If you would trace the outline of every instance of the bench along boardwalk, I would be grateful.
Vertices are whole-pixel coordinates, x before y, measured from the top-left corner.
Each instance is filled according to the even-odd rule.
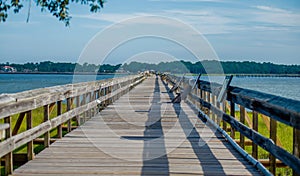
[[[0,155],[5,175],[127,175],[269,175],[269,171],[257,160],[257,145],[261,146],[272,154],[268,162],[262,161],[274,173],[277,165],[290,166],[296,176],[299,169],[299,130],[298,118],[299,112],[290,110],[292,106],[285,107],[286,113],[294,113],[281,119],[279,110],[263,112],[268,115],[280,120],[293,127],[294,155],[287,152],[272,142],[277,136],[273,118],[271,118],[270,139],[262,137],[259,133],[254,133],[246,126],[242,124],[248,118],[242,105],[249,106],[246,96],[242,100],[238,98],[243,91],[236,88],[230,87],[227,93],[231,111],[235,112],[235,103],[239,103],[241,108],[239,121],[234,119],[234,113],[230,115],[221,112],[222,106],[226,112],[226,103],[217,103],[215,94],[219,94],[220,90],[217,85],[208,86],[205,82],[198,81],[197,86],[190,86],[187,80],[167,75],[157,76],[143,74],[110,80],[73,84],[29,91],[0,97],[0,119],[4,119],[2,126],[4,137],[0,145]],[[42,110],[42,121],[38,124],[33,125],[34,117],[32,117],[38,107]],[[247,144],[245,136],[251,140],[252,156],[248,155],[243,149]],[[176,91],[189,89],[188,93],[181,92],[181,102],[175,102]],[[265,104],[261,104],[259,109],[257,104],[250,104],[261,113],[262,109],[272,103],[268,100]],[[13,171],[14,163],[18,163],[21,159],[30,161]],[[45,149],[36,155],[34,149],[36,145],[42,143]],[[253,113],[255,117],[250,127],[257,131],[257,113]],[[234,140],[234,135],[240,133],[239,147]],[[20,147],[27,151],[25,156],[17,152]],[[23,119],[26,119],[26,129],[21,130]],[[223,129],[230,132],[232,138],[218,126],[222,124]],[[251,92],[255,96],[262,97],[261,93]],[[276,99],[277,104],[286,100]],[[12,117],[18,119],[12,124]],[[282,159],[281,164],[276,158]],[[244,105],[238,102],[247,102]],[[176,87],[171,88],[175,83]],[[259,103],[259,99],[254,100]]]

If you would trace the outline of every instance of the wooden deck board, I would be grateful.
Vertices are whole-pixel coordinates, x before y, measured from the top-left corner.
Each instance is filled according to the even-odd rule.
[[[223,137],[219,132],[216,132],[206,126],[186,103],[176,104],[170,103],[173,94],[168,93],[168,87],[158,78],[153,77],[146,80],[141,84],[102,111],[97,116],[93,117],[83,125],[55,142],[47,149],[38,154],[35,159],[27,163],[14,171],[13,175],[33,175],[37,176],[66,175],[172,175],[260,175],[260,173],[237,152]]]

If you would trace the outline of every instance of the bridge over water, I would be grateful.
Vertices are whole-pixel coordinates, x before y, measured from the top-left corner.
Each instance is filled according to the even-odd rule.
[[[198,81],[196,88],[191,90],[186,101],[171,103],[177,95],[176,91],[170,91],[177,81],[177,89],[189,87],[187,82],[171,76],[140,75],[112,80],[61,86],[30,91],[1,97],[3,101],[0,105],[0,114],[4,121],[1,127],[5,132],[4,138],[0,144],[0,154],[5,170],[5,175],[130,175],[264,175],[271,174],[257,158],[257,145],[261,146],[270,153],[270,159],[264,163],[274,173],[277,166],[291,167],[295,175],[299,174],[299,121],[294,119],[299,118],[299,112],[293,110],[294,106],[285,107],[285,112],[290,113],[289,119],[285,117],[280,119],[278,112],[269,111],[271,122],[271,137],[267,138],[253,131],[257,129],[257,113],[253,113],[251,128],[244,125],[248,115],[242,105],[239,120],[234,120],[235,113],[226,114],[226,102],[217,102],[211,84],[210,93],[204,82]],[[278,118],[282,123],[288,121],[293,128],[294,153],[292,154],[276,145],[276,128],[272,127]],[[27,152],[25,157],[28,162],[13,171],[13,164],[21,158],[16,149],[24,147]],[[43,109],[42,122],[36,126],[32,125],[34,109],[39,107]],[[34,149],[37,144],[42,144],[46,148],[36,155]],[[239,145],[227,134],[240,134]],[[244,151],[245,145],[252,145],[252,156]],[[228,99],[237,102],[230,93],[236,91],[232,87],[228,93]],[[22,120],[26,118],[26,129],[21,130]],[[274,100],[265,100],[265,106],[271,106]],[[276,99],[277,105],[290,99]],[[15,123],[11,124],[12,114],[17,114]],[[231,112],[235,112],[235,104],[231,102]],[[247,143],[245,136],[251,140]],[[298,101],[295,106],[300,106]],[[277,157],[283,161],[276,160]],[[180,92],[182,97],[184,92]],[[239,92],[241,97],[243,92]]]

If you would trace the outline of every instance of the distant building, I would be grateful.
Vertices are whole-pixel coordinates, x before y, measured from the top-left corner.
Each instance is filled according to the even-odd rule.
[[[1,71],[4,72],[11,72],[9,73],[13,72],[17,72],[17,69],[13,67],[9,66],[3,66],[2,68],[1,66]]]
[[[114,72],[119,73],[127,73],[127,71],[125,71],[122,67],[118,69]]]

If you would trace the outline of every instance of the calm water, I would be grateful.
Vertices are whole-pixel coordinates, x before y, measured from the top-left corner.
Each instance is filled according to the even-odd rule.
[[[300,100],[300,78],[298,77],[234,77],[230,85],[243,88],[254,90],[267,93],[284,97],[297,100]],[[221,84],[223,83],[224,77],[214,76],[216,77],[210,77],[210,81],[213,82],[217,82]],[[200,80],[209,80],[209,78],[204,76],[200,78],[202,79]]]
[[[0,94],[3,93],[14,93],[32,89],[61,85],[72,83],[92,81],[106,79],[123,76],[124,75],[68,75],[48,74],[0,74]]]
[[[70,83],[92,81],[105,79],[122,76],[124,75],[80,75],[59,75],[55,74],[51,75],[27,74],[0,74],[0,93],[14,93],[27,90],[58,85],[61,85]],[[293,99],[300,100],[300,78],[278,77],[246,77],[242,78],[234,77],[232,81],[231,85],[244,88],[255,90],[268,93],[285,97]],[[223,78],[221,77],[215,77],[210,81],[218,82],[222,82]],[[200,79],[208,80],[207,76]]]

